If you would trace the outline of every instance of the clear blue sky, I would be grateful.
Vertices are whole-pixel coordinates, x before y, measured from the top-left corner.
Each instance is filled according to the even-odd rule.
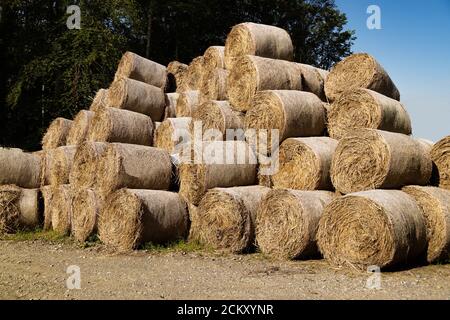
[[[374,56],[388,72],[401,92],[401,100],[408,110],[412,119],[414,136],[431,140],[435,142],[445,136],[450,135],[450,0],[430,0],[426,1],[412,0],[336,0],[337,7],[347,15],[348,21],[347,27],[356,31],[357,39],[353,47],[353,52],[366,52]],[[366,23],[368,16],[367,11],[368,5],[378,5],[381,10],[381,30],[368,30]]]

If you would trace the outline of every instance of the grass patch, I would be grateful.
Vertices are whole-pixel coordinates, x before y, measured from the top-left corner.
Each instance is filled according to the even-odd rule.
[[[34,241],[38,240],[55,243],[59,243],[66,242],[70,240],[69,238],[54,231],[44,231],[41,229],[37,229],[32,231],[19,231],[14,234],[4,234],[0,235],[0,239],[2,240],[15,241],[19,242],[24,241]]]
[[[150,243],[146,243],[142,245],[140,249],[146,250],[150,252],[160,253],[181,252],[187,253],[196,252],[212,252],[212,249],[205,246],[197,242],[189,242],[182,240],[178,240],[180,241],[173,242],[166,244],[162,245]]]

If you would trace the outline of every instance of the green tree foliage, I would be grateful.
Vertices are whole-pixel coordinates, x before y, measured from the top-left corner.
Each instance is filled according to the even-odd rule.
[[[51,120],[59,116],[71,118],[81,109],[88,108],[95,93],[100,87],[107,87],[112,79],[119,59],[124,51],[130,50],[156,61],[165,64],[175,59],[187,63],[196,56],[201,55],[208,46],[223,44],[227,34],[233,25],[245,21],[250,21],[276,25],[288,30],[294,40],[296,60],[321,67],[328,68],[350,52],[354,32],[344,29],[346,18],[336,7],[333,0],[164,0],[113,0],[109,1],[97,0],[64,1],[48,0],[1,0],[0,43],[0,58],[2,62],[0,77],[0,145],[16,146],[31,150],[39,149],[42,135]],[[68,5],[77,4],[81,10],[81,29],[69,30],[66,25]]]

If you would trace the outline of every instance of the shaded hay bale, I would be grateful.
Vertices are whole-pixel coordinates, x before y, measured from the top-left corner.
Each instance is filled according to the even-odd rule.
[[[108,197],[99,220],[99,236],[102,242],[121,251],[127,251],[138,248],[140,244],[150,242],[156,244],[161,244],[186,238],[189,226],[189,221],[185,203],[181,200],[178,194],[165,191],[121,189]]]
[[[400,93],[388,74],[383,68],[375,59],[375,58],[365,53],[358,53],[350,56],[335,65],[328,76],[325,86],[326,97],[331,101],[335,100],[345,91],[358,88],[364,88],[372,90],[399,101],[400,99]]]
[[[200,92],[198,91],[187,91],[180,93],[180,95],[178,101],[177,100],[176,113],[177,117],[190,117],[192,116],[192,112],[197,108],[199,104]]]
[[[186,80],[188,84],[188,88],[191,90],[199,90],[201,86],[204,71],[203,62],[204,64],[204,59],[203,55],[198,57],[194,58],[190,64],[189,64],[186,75],[187,79]]]
[[[323,191],[272,190],[265,196],[260,205],[256,217],[256,238],[257,244],[263,254],[280,259],[296,259],[314,257],[319,256],[319,251],[317,247],[316,235],[320,219],[324,210],[325,206],[331,202],[335,196],[333,192]]]
[[[51,224],[54,231],[62,235],[69,235],[71,228],[72,210],[73,190],[71,185],[60,185],[55,187],[54,186],[50,207]]]
[[[154,146],[165,150],[170,153],[174,152],[176,147],[181,144],[189,143],[191,139],[190,128],[191,118],[187,117],[182,118],[170,118],[163,121],[159,127],[155,130],[154,139]]]
[[[77,148],[76,146],[63,146],[55,149],[48,153],[49,155],[49,162],[51,163],[49,175],[49,185],[61,185],[69,183],[69,176],[73,166],[74,158]]]
[[[81,110],[76,116],[73,121],[72,126],[68,134],[67,141],[67,145],[78,145],[85,141],[93,118],[94,116],[94,112],[85,110]]]
[[[437,167],[439,179],[439,186],[446,189],[450,189],[450,136],[447,136],[436,143],[432,149],[431,156],[433,161]]]
[[[71,234],[78,242],[84,242],[97,232],[98,218],[104,203],[104,200],[102,196],[92,189],[82,189],[75,192],[72,202],[72,217]]]
[[[283,142],[279,150],[279,170],[272,178],[273,184],[275,188],[281,188],[303,190],[334,190],[330,176],[330,169],[333,155],[336,149],[338,143],[336,140],[326,137],[314,137],[310,138],[290,138]]]
[[[99,162],[101,157],[105,151],[108,144],[103,142],[85,142],[79,146],[75,154],[72,169],[70,173],[69,179],[70,183],[75,189],[84,188],[93,188],[96,184],[98,169]]]
[[[181,92],[186,91],[188,90],[186,78],[187,68],[188,70],[188,65],[181,63],[177,61],[173,61],[169,63],[167,67],[169,83],[169,92],[174,92],[172,91]]]
[[[62,146],[66,145],[67,141],[67,137],[71,128],[73,121],[62,118],[55,118],[50,125],[47,130],[42,140],[42,149],[45,150],[53,149]]]
[[[48,231],[52,229],[52,209],[51,209],[54,190],[54,187],[48,186],[44,186],[39,190],[41,190],[41,194],[42,196],[44,209],[43,212],[44,220],[43,225],[43,229],[44,231]]]
[[[14,148],[4,148],[0,147],[0,185],[16,185],[23,188],[38,188],[40,185],[40,181],[41,163],[42,159],[39,155],[23,152],[22,150]]]
[[[227,89],[227,83],[228,71],[224,69],[213,69],[205,72],[200,90],[200,102],[207,102],[211,100],[228,100]]]
[[[337,190],[344,194],[373,189],[394,189],[413,184],[424,185],[429,183],[432,171],[432,163],[429,155],[419,142],[407,135],[371,129],[359,129],[346,136],[340,141],[333,157],[331,168],[331,177],[333,184]]]
[[[96,112],[99,108],[104,107],[108,107],[109,105],[109,90],[107,89],[102,89],[98,90],[93,100],[89,109],[89,111]]]
[[[351,91],[347,91],[334,101],[328,114],[328,129],[330,136],[336,139],[340,139],[352,130],[360,128],[368,128],[377,129],[409,135],[412,133],[411,120],[404,106],[396,100],[389,98],[371,90],[358,88]]]
[[[198,206],[188,203],[187,205],[189,217],[190,225],[189,233],[188,237],[188,241],[192,243],[192,242],[197,243],[201,241],[200,239],[200,235],[198,234],[199,228],[199,221]]]
[[[412,198],[403,192],[395,190],[373,190],[348,195],[334,200],[327,206],[320,221],[317,235],[319,247],[325,258],[335,265],[348,265],[360,268],[364,268],[375,265],[381,268],[409,264],[422,259],[426,248],[426,231],[425,222],[420,209]]]
[[[215,188],[207,192],[200,203],[198,210],[198,223],[196,232],[199,236],[201,242],[215,249],[219,249],[236,253],[240,253],[248,251],[254,246],[255,236],[255,222],[257,209],[262,199],[271,189],[260,186],[247,186],[245,187],[223,188]]]
[[[175,118],[176,116],[176,110],[177,102],[179,98],[179,93],[169,93],[167,94],[166,95],[166,103],[164,118],[163,120],[165,120],[169,118]]]

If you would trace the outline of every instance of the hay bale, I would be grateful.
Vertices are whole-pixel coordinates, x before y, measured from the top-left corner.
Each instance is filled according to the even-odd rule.
[[[116,77],[121,77],[133,79],[159,88],[165,90],[168,82],[167,79],[167,71],[166,67],[155,62],[147,59],[136,54],[131,52],[126,52],[121,59],[116,73]]]
[[[98,108],[104,107],[108,107],[109,105],[109,90],[107,89],[101,89],[99,90],[98,90],[93,100],[89,109],[89,111],[95,112],[99,109]]]
[[[53,149],[62,146],[66,145],[67,141],[67,137],[71,128],[73,121],[62,118],[57,118],[52,121],[45,134],[42,141],[42,149],[45,150]]]
[[[90,237],[96,233],[97,229],[99,215],[104,203],[104,199],[97,192],[92,189],[82,189],[77,191],[74,195],[72,203],[72,217],[71,234],[78,242],[85,242]]]
[[[51,163],[49,172],[48,177],[50,186],[61,185],[69,183],[69,176],[73,166],[74,158],[77,148],[76,146],[65,146],[54,149],[47,153],[49,154],[47,158],[50,164]]]
[[[165,191],[121,189],[108,197],[99,220],[99,236],[102,242],[109,246],[121,251],[126,251],[138,248],[140,244],[150,242],[156,244],[161,244],[186,238],[189,226],[186,204],[180,199],[179,194]]]
[[[12,184],[24,188],[38,188],[40,185],[41,157],[34,154],[23,152],[22,150],[14,148],[4,148],[0,147],[0,185],[7,185]]]
[[[169,93],[167,94],[166,95],[166,103],[164,118],[163,120],[165,120],[169,118],[176,118],[176,112],[177,102],[179,98],[180,94],[178,93]]]
[[[12,185],[4,185],[0,187],[0,233],[13,233],[25,229],[35,229],[42,221],[39,208],[39,189],[25,189]]]
[[[427,139],[420,138],[416,138],[417,142],[419,142],[427,153],[431,153],[432,149],[434,147],[435,143]]]
[[[169,190],[172,172],[172,165],[170,156],[168,152],[157,148],[127,144],[113,143],[108,145],[99,161],[97,169],[99,173],[97,176],[97,187],[102,193],[107,194],[118,189],[126,187],[128,188],[160,190]]]
[[[328,130],[331,137],[335,139],[340,139],[354,129],[363,128],[370,128],[393,132],[402,133],[408,135],[412,134],[411,120],[404,106],[396,100],[389,98],[374,91],[366,89],[358,88],[351,91],[347,91],[334,101],[328,114]]]
[[[262,169],[262,168],[266,166],[260,163],[258,167],[257,177],[258,185],[263,186],[270,188],[273,188],[273,175],[263,174]]]
[[[146,115],[130,111],[107,107],[99,109],[95,114],[92,123],[88,136],[88,141],[107,142],[117,142],[151,146],[153,142],[153,126],[152,119]]]
[[[257,244],[263,254],[272,257],[279,259],[301,259],[319,256],[316,239],[317,228],[325,206],[333,200],[336,194],[326,191],[307,191],[285,190],[272,190],[265,196],[260,205],[256,217],[256,238]]]
[[[182,162],[179,167],[180,183],[180,195],[186,202],[198,205],[201,199],[208,189],[219,187],[229,187],[253,185],[256,183],[257,159],[253,151],[245,141],[224,141],[204,142],[196,141],[192,149],[193,157],[191,162]]]
[[[44,186],[39,190],[41,190],[41,194],[42,196],[44,209],[43,212],[44,217],[43,228],[44,231],[48,231],[52,229],[52,218],[51,214],[52,214],[51,206],[52,206],[51,202],[53,197],[54,189],[53,187],[49,186]]]
[[[152,118],[153,121],[161,121],[165,112],[165,105],[166,103],[164,91],[157,87],[138,81],[126,78],[122,78],[113,82],[109,90],[109,107],[111,107],[128,110],[147,115]]]
[[[272,178],[273,184],[275,188],[281,188],[303,190],[334,190],[330,176],[330,169],[333,155],[337,147],[338,141],[327,137],[314,137],[310,138],[292,138],[288,139],[281,144],[279,151],[279,170]]]
[[[358,53],[350,56],[335,65],[328,76],[325,86],[326,97],[331,101],[338,99],[341,94],[346,91],[358,88],[363,88],[373,90],[393,99],[400,101],[400,93],[388,74],[383,68],[375,59],[375,58],[365,53]]]
[[[204,60],[203,61],[203,68],[205,72],[214,70],[215,69],[225,69],[224,54],[225,47],[223,46],[210,46],[205,52],[203,56]]]
[[[198,233],[199,229],[199,223],[198,206],[188,203],[187,206],[189,216],[190,226],[188,238],[188,241],[192,243],[192,242],[196,242],[197,243],[201,242],[200,237]]]
[[[432,149],[431,153],[431,157],[433,161],[437,167],[438,173],[439,186],[446,189],[450,189],[450,136],[447,136],[436,143]]]
[[[274,26],[252,23],[242,23],[233,27],[227,37],[224,52],[224,56],[226,68],[229,69],[233,67],[233,64],[237,58],[246,55],[251,55],[269,58],[293,61],[293,45],[290,35],[283,29]]]
[[[188,65],[181,63],[177,61],[173,61],[168,64],[167,68],[169,83],[169,87],[168,91],[171,92],[175,91],[178,92],[182,92],[188,90],[187,85],[186,77],[186,73],[188,68]]]
[[[73,189],[71,185],[60,185],[53,188],[53,195],[51,201],[50,209],[51,223],[53,230],[59,234],[64,235],[69,235],[71,230],[72,208],[73,193]]]
[[[268,150],[269,152],[279,145],[272,145],[272,136],[270,131],[275,129],[279,131],[279,141],[281,142],[290,137],[297,137],[320,136],[324,134],[326,126],[326,116],[323,104],[319,98],[312,93],[290,90],[272,90],[258,92],[255,96],[250,110],[246,113],[245,120],[246,135],[249,141],[256,142],[256,137],[262,132],[267,132],[268,136],[268,141],[259,140],[258,150],[263,154]]]
[[[327,101],[325,91],[325,83],[329,73],[328,71],[308,65],[304,64],[300,64],[302,81],[302,90],[316,94],[322,101]]]
[[[246,187],[222,188],[215,188],[207,192],[201,201],[198,208],[198,224],[196,233],[198,233],[201,242],[213,248],[232,252],[233,253],[242,253],[248,251],[254,247],[255,237],[255,222],[257,213],[257,209],[262,199],[271,189],[261,186],[244,186]]]
[[[227,83],[228,71],[224,69],[212,69],[205,72],[202,84],[200,90],[200,100],[203,104],[203,102],[207,102],[211,100],[228,100],[227,89]]]
[[[105,151],[108,144],[101,142],[85,142],[79,146],[76,152],[74,157],[72,169],[70,173],[69,179],[70,183],[73,187],[77,189],[84,188],[91,188],[95,186],[97,178],[98,170],[98,165],[101,157]]]
[[[196,90],[198,91],[194,91],[190,90],[192,91],[188,91],[180,93],[179,100],[178,98],[176,109],[176,113],[177,117],[190,117],[192,116],[192,112],[196,109],[199,104],[200,91]]]
[[[76,116],[73,121],[72,126],[68,134],[67,141],[67,145],[78,145],[85,141],[93,118],[94,116],[94,112],[85,110],[81,110]]]
[[[191,118],[187,117],[182,118],[170,118],[163,121],[159,127],[155,130],[154,139],[154,146],[165,150],[170,153],[173,153],[177,145],[190,142],[191,137],[189,129],[191,121]]]
[[[406,135],[371,129],[360,129],[354,131],[342,139],[337,146],[331,165],[331,177],[333,184],[338,191],[344,194],[373,189],[393,189],[400,188],[406,185],[425,185],[429,183],[432,171],[432,162],[430,156],[418,141]]]
[[[325,258],[335,265],[348,265],[364,269],[369,266],[375,265],[381,268],[407,264],[423,258],[426,248],[426,230],[424,218],[420,209],[412,198],[402,191],[394,190],[370,190],[372,191],[359,192],[336,199],[327,206],[320,221],[317,236],[319,248]]]
[[[186,77],[187,85],[190,90],[199,90],[201,86],[204,71],[203,62],[204,64],[204,59],[203,55],[198,57],[194,58],[190,64],[189,65],[187,70]]]
[[[241,112],[233,110],[229,102],[227,101],[210,101],[200,105],[192,114],[191,131],[194,130],[194,123],[197,121],[201,121],[203,135],[208,130],[214,129],[219,131],[222,135],[219,140],[233,140],[231,139],[226,139],[227,129],[235,130],[244,128],[245,115]]]

